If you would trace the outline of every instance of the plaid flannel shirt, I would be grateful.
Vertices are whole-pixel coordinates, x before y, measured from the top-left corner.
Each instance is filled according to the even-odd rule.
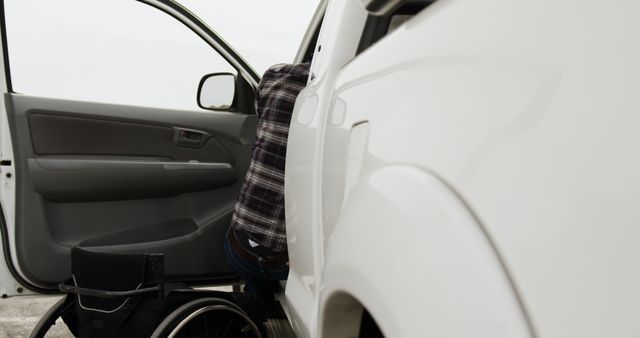
[[[256,139],[253,145],[250,164],[239,196],[235,206],[231,225],[233,229],[246,231],[253,241],[275,252],[286,252],[285,218],[284,209],[284,174],[287,143],[290,122],[296,98],[302,89],[306,86],[309,73],[310,63],[296,65],[282,64],[276,65],[267,70],[260,81],[256,105],[256,109],[259,119],[257,130]]]

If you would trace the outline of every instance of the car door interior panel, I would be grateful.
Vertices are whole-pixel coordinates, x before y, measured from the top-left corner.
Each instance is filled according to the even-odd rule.
[[[146,123],[105,120],[93,118],[69,116],[33,112],[28,115],[34,152],[39,155],[57,155],[61,154],[96,155],[145,156],[178,160],[192,160],[216,162],[230,162],[232,158],[215,138],[210,138],[210,134],[203,131],[198,131],[175,127],[154,125]]]
[[[33,183],[34,191],[40,193],[47,201],[66,202],[100,201],[134,199],[172,196],[177,194],[221,188],[235,183],[236,177],[233,167],[229,163],[175,162],[152,160],[134,160],[79,158],[30,158],[28,162],[29,171]]]
[[[164,253],[168,279],[216,282],[227,282],[236,278],[227,265],[223,249],[223,238],[230,221],[232,209],[247,168],[257,119],[251,112],[184,111],[60,100],[10,94],[6,98],[10,127],[14,137],[14,158],[17,172],[25,174],[17,176],[16,246],[21,270],[28,279],[42,287],[51,288],[70,275],[69,256],[70,248],[75,245],[94,247],[105,252]]]

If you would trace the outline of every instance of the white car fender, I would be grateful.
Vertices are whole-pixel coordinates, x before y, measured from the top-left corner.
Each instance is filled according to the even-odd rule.
[[[347,325],[358,326],[360,321],[349,320],[348,313],[361,313],[364,307],[371,314],[386,337],[529,337],[534,335],[518,297],[498,254],[481,226],[464,202],[440,179],[422,168],[406,165],[386,165],[376,168],[366,168],[372,161],[366,159],[359,181],[345,195],[345,203],[334,230],[328,236],[320,302],[321,337],[347,337],[350,331]]]

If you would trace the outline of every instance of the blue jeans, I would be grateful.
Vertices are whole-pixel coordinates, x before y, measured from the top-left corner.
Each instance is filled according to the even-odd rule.
[[[280,288],[279,281],[286,280],[289,270],[288,264],[284,263],[282,265],[273,267],[272,266],[266,267],[262,266],[256,262],[250,261],[239,254],[231,246],[229,237],[234,230],[229,227],[224,243],[224,247],[228,263],[245,281],[245,292],[253,294],[267,301],[272,301],[274,295]]]

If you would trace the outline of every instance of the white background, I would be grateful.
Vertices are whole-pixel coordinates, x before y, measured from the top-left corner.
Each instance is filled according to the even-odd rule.
[[[164,13],[134,0],[8,0],[5,2],[10,62],[14,91],[27,95],[175,109],[201,110],[196,106],[196,90],[200,78],[207,73],[233,70],[216,52],[186,27]],[[292,61],[318,1],[314,0],[184,0],[179,1],[203,19],[238,51],[261,74],[272,64]]]

